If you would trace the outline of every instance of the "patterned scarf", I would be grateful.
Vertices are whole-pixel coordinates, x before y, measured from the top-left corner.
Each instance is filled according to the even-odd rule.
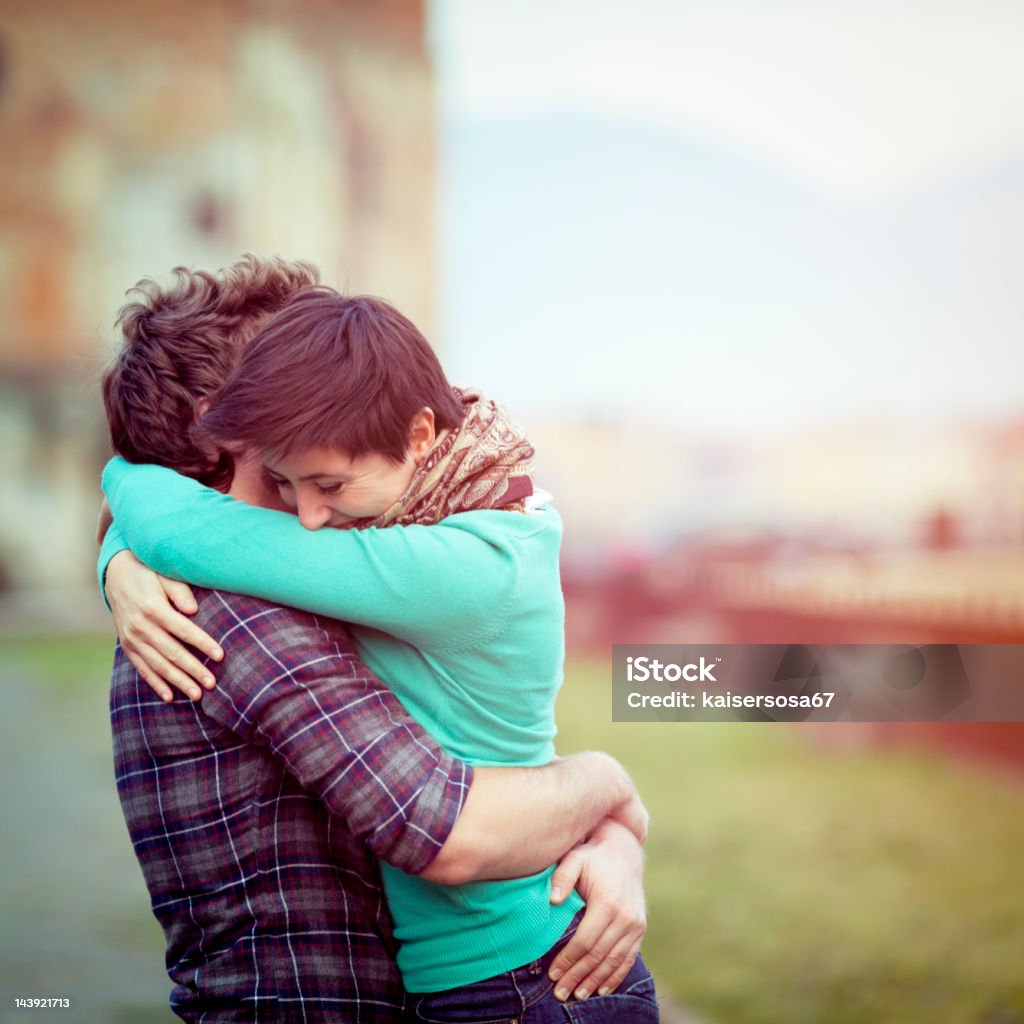
[[[394,525],[433,524],[454,513],[482,509],[525,510],[525,501],[533,492],[532,478],[534,450],[520,426],[512,421],[502,406],[486,399],[478,389],[455,387],[452,392],[466,410],[461,424],[441,435],[413,474],[408,487],[401,497],[378,517],[353,524],[358,527],[384,527]]]

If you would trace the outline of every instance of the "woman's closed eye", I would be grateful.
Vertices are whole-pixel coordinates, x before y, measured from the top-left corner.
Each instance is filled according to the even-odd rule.
[[[290,482],[286,479],[277,477],[266,472],[265,477],[271,488],[276,489],[281,498],[287,501],[289,495],[293,492],[293,488]]]
[[[319,484],[316,485],[320,494],[327,496],[332,496],[340,494],[345,486],[343,482],[338,482],[329,485]]]

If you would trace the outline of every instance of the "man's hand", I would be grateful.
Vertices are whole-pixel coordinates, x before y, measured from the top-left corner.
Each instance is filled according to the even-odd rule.
[[[541,768],[478,767],[460,816],[437,856],[421,876],[442,885],[460,885],[470,881],[519,877],[540,871],[566,855],[609,817],[624,823],[640,839],[646,836],[647,816],[629,776],[615,759],[604,753],[590,751],[555,760]]]
[[[628,829],[640,844],[646,843],[649,825],[649,814],[641,801],[637,792],[633,789],[628,798],[610,812],[609,817],[613,819]]]
[[[105,592],[125,654],[147,684],[166,702],[174,699],[169,683],[196,701],[203,695],[198,683],[209,689],[215,685],[214,677],[183,644],[189,644],[218,662],[224,656],[215,641],[186,617],[199,609],[194,595],[187,584],[157,574],[138,561],[130,551],[122,551],[112,558],[106,571]]]
[[[574,886],[587,902],[585,914],[572,938],[551,964],[548,975],[556,984],[555,998],[565,1001],[571,993],[580,1000],[596,992],[605,996],[621,983],[635,962],[646,930],[646,909],[642,883],[644,859],[640,844],[628,828],[614,819],[605,819],[589,839],[566,855],[552,877],[552,903],[562,903]]]

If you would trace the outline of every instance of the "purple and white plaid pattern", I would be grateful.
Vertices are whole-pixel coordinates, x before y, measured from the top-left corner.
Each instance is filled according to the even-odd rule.
[[[197,705],[180,697],[168,706],[155,697],[118,648],[115,657],[110,703],[116,781],[130,835],[167,942],[166,965],[172,981],[171,1007],[181,1018],[209,1023],[227,1021],[401,1021],[405,998],[395,963],[390,919],[380,889],[376,856],[412,874],[426,869],[448,836],[472,782],[472,769],[446,755],[359,660],[344,625],[252,598],[212,591],[197,591],[201,610],[194,620],[217,640],[225,654],[216,686]]]

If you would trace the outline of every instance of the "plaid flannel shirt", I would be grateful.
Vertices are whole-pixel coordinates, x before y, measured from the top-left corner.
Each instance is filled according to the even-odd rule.
[[[178,698],[168,706],[154,695],[118,648],[115,658],[110,701],[116,781],[129,832],[167,942],[166,966],[174,984],[170,1007],[183,1019],[201,1021],[394,1021],[402,1019],[404,994],[395,963],[390,919],[380,889],[376,857],[414,874],[428,867],[460,814],[473,770],[446,755],[358,659],[344,625],[256,599],[213,591],[196,591],[201,603],[195,622],[214,637],[225,652],[216,687],[196,703]]]

